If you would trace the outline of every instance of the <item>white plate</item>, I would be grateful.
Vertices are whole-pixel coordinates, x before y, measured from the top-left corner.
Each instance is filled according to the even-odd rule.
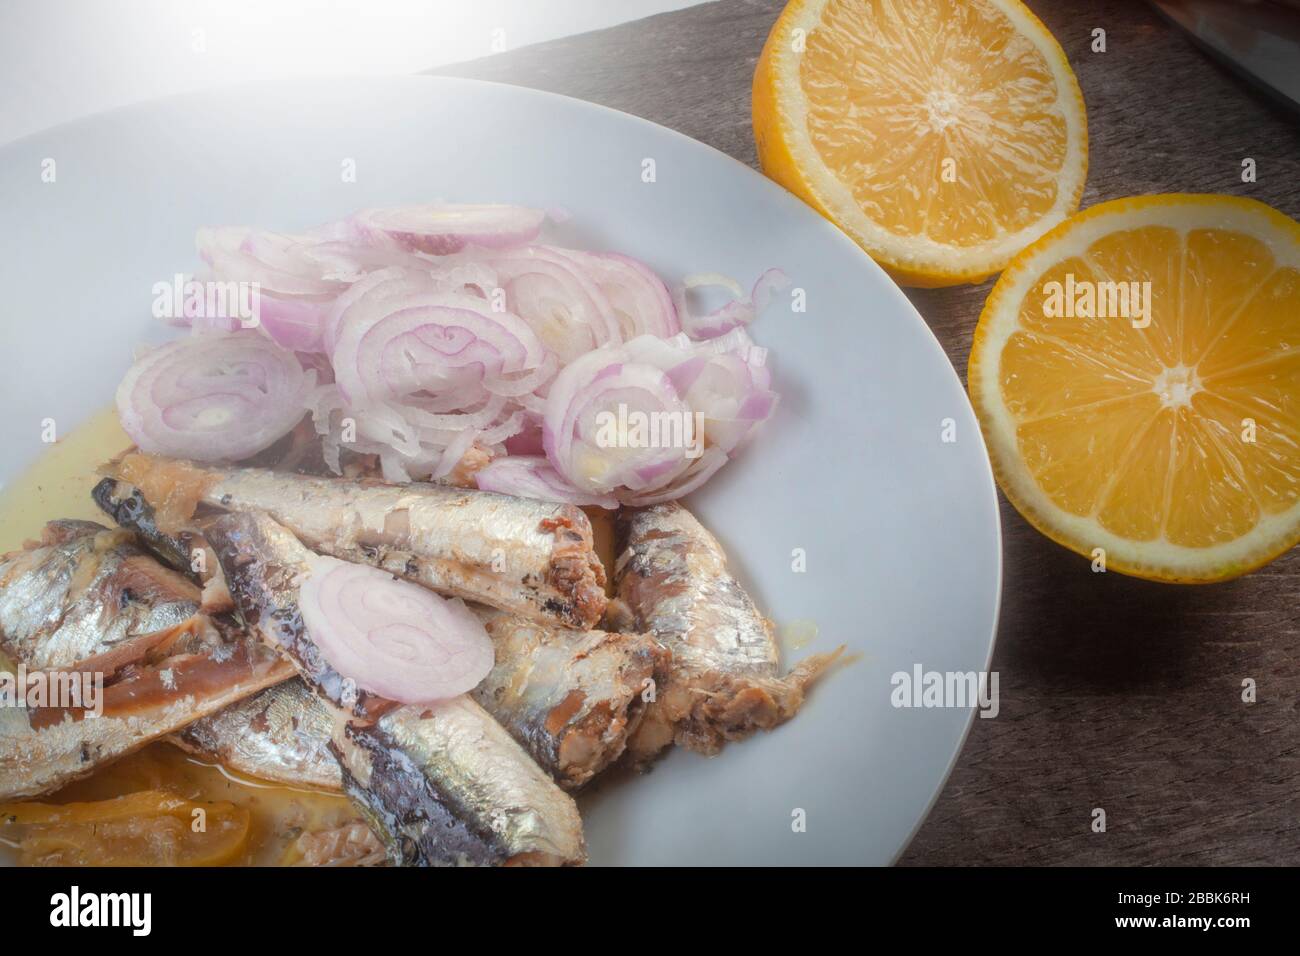
[[[193,234],[202,224],[255,224],[291,231],[370,205],[435,199],[516,202],[571,211],[560,239],[638,255],[672,281],[692,271],[720,271],[750,282],[764,267],[780,265],[806,293],[806,314],[779,300],[753,328],[770,357],[783,404],[765,434],[690,502],[724,543],[742,579],[778,623],[811,618],[821,634],[803,653],[845,643],[860,657],[827,677],[794,722],[708,758],[675,751],[643,779],[605,787],[582,800],[592,861],[601,864],[886,864],[900,854],[941,787],[970,724],[971,709],[894,709],[890,676],[899,670],[982,671],[990,658],[1000,591],[1000,539],[993,481],[981,437],[959,379],[922,319],[886,275],[845,236],[782,189],[724,154],[654,124],[584,102],[520,88],[455,79],[412,77],[296,82],[179,97],[108,113],[0,149],[0,267],[5,303],[0,329],[4,414],[0,419],[0,480],[9,480],[38,455],[41,419],[75,423],[108,403],[137,343],[166,336],[150,318],[151,285],[194,267]],[[793,549],[805,550],[807,572],[792,572]],[[42,182],[42,162],[56,162],[56,182]],[[943,420],[954,420],[956,442],[941,441]],[[793,832],[795,809],[806,814],[806,832]],[[655,182],[643,182],[644,160],[654,160]]]

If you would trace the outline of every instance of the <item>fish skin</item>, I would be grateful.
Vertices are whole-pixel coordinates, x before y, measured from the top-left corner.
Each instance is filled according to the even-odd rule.
[[[584,863],[586,854],[577,807],[479,705],[464,695],[426,707],[408,706],[387,713],[371,726],[346,725],[332,743],[344,772],[345,789],[389,847],[391,861],[400,865],[567,865]]]
[[[229,770],[293,787],[339,792],[343,789],[341,770],[329,746],[334,721],[331,710],[300,678],[294,677],[189,725],[167,739],[176,746],[197,757],[220,764]]]
[[[202,588],[200,608],[209,613],[223,613],[234,609],[218,560],[196,525],[171,534],[165,533],[159,528],[153,508],[140,491],[127,483],[104,477],[92,491],[92,498],[100,508],[120,526],[134,531],[141,543],[163,564],[187,576]],[[196,564],[196,555],[201,563]]]
[[[484,608],[475,608],[497,648],[497,664],[471,695],[566,790],[578,789],[619,758],[644,709],[643,690],[667,655],[657,643],[647,637],[594,631],[581,634]],[[192,724],[170,739],[179,747],[235,771],[290,785],[338,791],[344,786],[329,744],[334,724],[328,706],[300,680],[291,680]]]
[[[657,670],[665,667],[669,656],[659,643],[643,635],[590,631],[581,634],[490,609],[475,608],[496,648],[496,664],[487,677],[471,693],[564,789],[578,789],[619,758],[645,712],[643,695]]]
[[[5,648],[10,657],[34,671],[53,667],[61,671],[99,673],[105,680],[99,717],[89,718],[76,709],[0,707],[0,800],[37,796],[51,792],[196,720],[292,675],[291,667],[231,622],[196,614],[193,600],[179,601],[189,615],[174,624],[178,583],[196,596],[193,586],[164,568],[147,568],[153,560],[140,552],[128,532],[109,532],[93,522],[51,522],[39,544],[0,559],[5,590],[0,591],[0,605],[13,606],[24,589],[40,591],[40,609],[27,617],[10,616]],[[117,604],[118,612],[132,626],[118,626],[112,615],[114,600],[104,601],[83,586],[70,586],[67,582],[83,579],[112,593],[121,583],[154,582],[137,588],[129,600]],[[95,621],[110,639],[68,641],[68,627],[75,625],[79,639]],[[163,624],[159,631],[135,633],[131,628]],[[74,649],[89,655],[81,660],[68,660]],[[79,561],[93,564],[78,576]]]
[[[149,497],[148,483],[158,480],[165,487],[169,472],[202,482],[201,505],[225,511],[265,511],[313,550],[356,563],[368,564],[444,593],[582,630],[595,626],[606,608],[604,569],[594,551],[591,523],[579,507],[435,484],[389,485],[374,481],[316,477],[247,468],[207,468],[190,463],[132,453],[105,467],[111,476],[134,480]]]
[[[139,491],[129,484],[110,478],[102,478],[91,491],[92,500],[119,526],[134,531],[139,541],[163,563],[177,571],[189,574],[191,559],[190,541],[194,536],[192,531],[182,531],[175,535],[165,534],[158,528],[153,508]]]
[[[115,650],[130,657],[132,643],[144,636],[180,625],[198,611],[199,590],[182,576],[162,566],[142,550],[131,532],[111,531],[92,521],[56,521],[48,523],[40,543],[0,556],[0,647],[8,656],[35,669],[61,668]]]
[[[344,788],[387,846],[393,863],[428,865],[534,863],[579,863],[585,860],[580,818],[572,801],[489,714],[466,696],[430,705],[403,705],[350,689],[312,643],[297,604],[297,591],[307,572],[308,550],[266,513],[233,513],[213,519],[204,529],[225,571],[230,590],[248,625],[258,630],[265,641],[286,651],[310,686],[331,709],[333,720],[332,749],[342,768]]]
[[[708,755],[716,754],[726,742],[742,739],[761,729],[770,729],[793,717],[803,702],[805,690],[844,650],[809,656],[784,677],[779,675],[779,650],[770,624],[726,567],[726,556],[716,539],[681,504],[670,502],[637,509],[623,509],[617,519],[618,536],[623,548],[614,569],[618,598],[631,612],[637,627],[663,643],[674,658],[627,749],[634,763],[647,761],[671,743]]]
[[[46,795],[200,719],[292,676],[292,666],[257,643],[236,637],[200,654],[183,654],[158,665],[136,670],[104,689],[103,712],[98,718],[77,720],[70,712],[45,709],[32,711],[0,706],[0,801]]]

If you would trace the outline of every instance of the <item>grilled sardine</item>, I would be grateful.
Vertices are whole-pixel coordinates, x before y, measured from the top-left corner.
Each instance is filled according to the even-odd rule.
[[[388,485],[376,482],[320,478],[250,469],[201,468],[190,463],[130,453],[105,467],[108,474],[137,487],[159,512],[160,527],[166,532],[185,524],[199,505],[222,511],[265,511],[313,550],[345,560],[375,566],[444,593],[578,629],[594,627],[606,607],[604,569],[593,550],[592,528],[586,515],[578,507],[433,484]]]
[[[592,631],[581,634],[487,609],[477,609],[496,647],[496,666],[471,695],[501,723],[566,790],[582,786],[621,755],[630,734],[639,726],[654,672],[667,663],[668,655],[655,640],[639,635]]]
[[[741,739],[760,729],[769,729],[791,718],[802,704],[805,690],[843,650],[808,657],[783,678],[779,676],[779,652],[770,624],[726,568],[726,556],[715,538],[681,505],[673,502],[620,512],[617,532],[622,548],[615,571],[619,599],[631,610],[636,628],[655,637],[673,653],[672,663],[627,748],[634,760],[648,760],[671,742],[708,755],[718,752],[726,741]]]

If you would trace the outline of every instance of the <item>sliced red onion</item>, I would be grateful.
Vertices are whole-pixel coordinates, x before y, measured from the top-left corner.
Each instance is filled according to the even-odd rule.
[[[381,285],[341,315],[331,355],[338,383],[349,400],[355,403],[395,400],[420,391],[434,396],[444,390],[483,381],[484,375],[499,376],[530,371],[542,365],[546,357],[540,341],[523,321],[508,312],[494,313],[482,299],[456,294],[388,294]]]
[[[405,248],[434,255],[446,255],[459,252],[468,245],[497,250],[525,244],[536,239],[545,218],[544,211],[517,206],[502,205],[442,204],[437,203],[366,210],[359,213],[352,220],[359,231],[370,238],[379,235],[393,239]]]
[[[477,442],[491,450],[524,427],[523,415],[500,398],[490,396],[481,406],[452,414],[431,413],[408,399],[407,403],[381,403],[353,409],[333,385],[317,390],[309,403],[318,433],[322,435],[326,462],[336,473],[340,472],[340,453],[344,447],[357,454],[379,456],[386,480],[397,483],[438,478],[450,472],[462,456],[462,451]]]
[[[534,416],[529,415],[525,424],[521,431],[504,442],[505,451],[509,456],[545,456],[541,423]]]
[[[508,310],[523,319],[562,363],[567,363],[601,345],[620,342],[622,338],[614,310],[596,283],[571,259],[547,247],[528,247],[484,260],[496,271]]]
[[[776,404],[764,351],[753,345],[744,328],[788,280],[778,269],[764,271],[748,294],[725,275],[696,275],[674,298],[652,270],[630,256],[534,245],[547,213],[517,206],[434,204],[368,210],[295,236],[250,229],[212,229],[199,232],[200,251],[213,280],[258,283],[261,337],[297,356],[303,407],[310,410],[330,467],[339,470],[342,449],[379,458],[385,479],[400,481],[448,478],[471,451],[493,462],[483,481],[503,491],[587,504],[642,503],[676,497],[705,482],[772,414]],[[691,453],[680,447],[635,447],[636,422],[615,422],[609,444],[597,439],[619,409],[698,424]],[[725,288],[731,301],[698,317],[686,307],[686,292],[708,285]],[[203,322],[188,320],[194,329],[228,328],[228,320]],[[124,399],[124,420],[139,413]]]
[[[686,495],[713,474],[775,410],[776,400],[765,365],[765,351],[755,348],[740,328],[722,339],[693,344],[684,334],[667,340],[645,335],[623,345],[596,350],[568,365],[555,379],[547,397],[543,434],[546,457],[561,478],[581,491],[593,495],[614,495],[625,504],[645,504]]]
[[[770,390],[771,376],[766,364],[767,350],[754,345],[744,328],[736,328],[722,336],[702,342],[693,342],[683,335],[669,341],[644,337],[628,344],[627,351],[632,360],[647,362],[666,369],[678,392],[689,405],[704,416],[706,443],[731,454],[753,433],[757,424],[769,418],[776,408],[777,396]],[[683,350],[690,356],[683,360]]]
[[[593,253],[580,250],[560,249],[556,251],[573,261],[593,279],[611,307],[619,325],[621,341],[626,341],[643,334],[669,337],[681,331],[675,306],[667,288],[655,273],[637,259],[613,253]]]
[[[436,480],[444,478],[450,474],[479,439],[480,433],[470,428],[465,428],[458,433],[454,439],[444,448],[438,464],[430,473],[430,480]]]
[[[315,556],[298,593],[303,622],[323,657],[340,675],[353,681],[357,688],[400,703],[423,704],[457,696],[474,688],[491,670],[494,663],[494,646],[481,621],[458,599],[446,599],[418,585],[399,580],[384,571],[323,556]]]
[[[619,506],[618,499],[611,495],[596,495],[580,491],[560,476],[544,456],[513,455],[496,459],[475,473],[478,489],[522,497],[586,506],[596,506],[612,510]]]
[[[253,330],[224,334],[199,334],[169,343],[144,354],[133,365],[117,390],[117,405],[123,429],[144,452],[198,460],[240,460],[264,449],[289,432],[304,417],[304,402],[315,381],[315,372],[305,372],[296,357]]]
[[[436,478],[447,474],[474,441],[494,447],[526,425],[515,398],[544,384],[554,373],[555,361],[526,323],[511,313],[494,311],[487,300],[467,293],[437,293],[437,277],[388,268],[364,277],[339,298],[326,324],[325,342],[329,349],[338,388],[318,395],[312,409],[318,428],[326,437],[327,462],[334,466],[340,446],[379,456],[386,477],[395,481]]]
[[[704,340],[721,336],[732,329],[749,324],[770,302],[774,292],[788,286],[790,279],[781,269],[771,268],[763,272],[756,281],[748,298],[734,279],[717,273],[703,273],[686,277],[676,296],[677,313],[683,330],[693,339]],[[726,289],[733,297],[727,303],[703,315],[697,316],[692,313],[687,302],[687,294],[695,288],[718,287]]]
[[[261,327],[271,339],[284,348],[297,352],[316,353],[324,351],[324,336],[325,322],[328,310],[325,304],[303,300],[285,299],[269,295],[261,296],[259,314]]]
[[[306,298],[322,301],[332,297],[345,287],[345,283],[325,277],[319,264],[307,254],[316,243],[315,239],[237,227],[198,230],[196,242],[200,256],[211,268],[214,278],[219,280],[257,283],[263,295],[277,295],[283,298]]]

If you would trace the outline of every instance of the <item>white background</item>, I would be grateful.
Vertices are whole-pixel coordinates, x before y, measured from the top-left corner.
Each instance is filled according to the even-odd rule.
[[[258,79],[298,75],[412,73],[497,52],[612,25],[694,5],[702,0],[0,0],[0,143],[95,112],[164,95]]]

